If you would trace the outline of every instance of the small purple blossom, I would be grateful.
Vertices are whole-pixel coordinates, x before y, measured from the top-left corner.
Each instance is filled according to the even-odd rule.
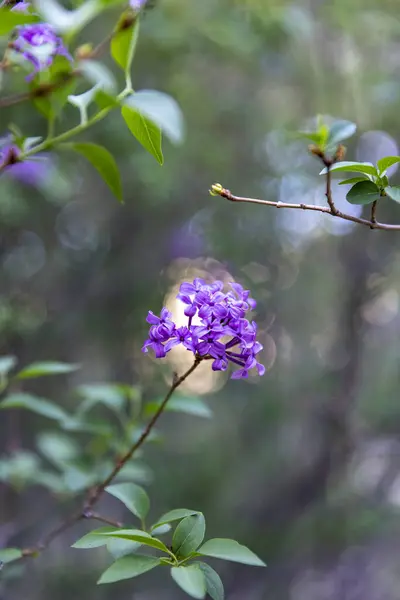
[[[184,314],[189,318],[186,326],[178,327],[172,320],[172,315],[166,308],[162,309],[160,317],[149,311],[146,321],[151,325],[148,338],[143,345],[142,351],[147,352],[151,347],[157,358],[163,358],[173,347],[181,344],[198,358],[212,360],[212,369],[216,371],[225,371],[230,363],[239,367],[232,375],[233,379],[246,378],[250,370],[255,368],[260,376],[265,373],[265,367],[257,361],[256,355],[264,348],[257,340],[257,324],[246,319],[246,314],[256,306],[255,300],[250,297],[250,292],[237,283],[231,283],[231,291],[223,292],[223,283],[219,281],[209,284],[197,277],[192,283],[188,282],[182,283],[177,297],[185,306]],[[196,315],[196,324],[191,323]]]
[[[0,148],[0,174],[3,173],[24,184],[36,187],[43,183],[48,176],[52,167],[50,159],[48,155],[43,155],[33,156],[23,161],[19,160],[21,150],[7,138],[3,138],[0,142],[4,143]]]
[[[54,59],[58,55],[63,56],[72,61],[72,57],[68,52],[61,37],[57,36],[56,32],[52,26],[46,23],[40,23],[38,24],[31,24],[20,26],[16,28],[17,36],[12,45],[13,50],[20,54],[33,65],[34,69],[27,79],[31,80],[37,73],[50,67]]]
[[[27,11],[30,6],[30,2],[22,0],[20,0],[16,5],[11,8],[11,11],[14,12],[27,12]]]
[[[137,12],[139,12],[145,5],[147,1],[148,0],[130,0],[130,2],[129,3],[131,8]]]

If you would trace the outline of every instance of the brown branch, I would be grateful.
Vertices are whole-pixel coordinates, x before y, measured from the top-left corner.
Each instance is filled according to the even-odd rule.
[[[133,445],[126,454],[121,457],[108,477],[100,484],[93,489],[88,498],[84,508],[85,511],[92,509],[99,499],[105,489],[119,473],[127,462],[131,459],[135,451],[142,446],[151,432],[167,404],[170,398],[174,392],[198,366],[201,361],[201,358],[196,357],[194,363],[182,376],[175,378],[167,394],[143,432],[137,441]]]
[[[89,511],[84,514],[84,518],[87,519],[91,519],[96,520],[117,528],[122,528],[123,524],[120,522],[110,518],[102,516],[102,515],[96,512],[91,512]]]
[[[331,207],[311,204],[299,204],[276,201],[271,201],[260,199],[236,196],[232,194],[230,190],[220,187],[216,184],[215,186],[212,186],[211,191],[214,195],[218,195],[232,202],[239,202],[269,206],[277,208],[283,208],[316,211],[369,227],[373,229],[392,231],[400,231],[400,225],[375,222],[348,214]]]

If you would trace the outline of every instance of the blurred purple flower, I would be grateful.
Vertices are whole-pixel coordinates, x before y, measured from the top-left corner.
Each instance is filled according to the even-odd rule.
[[[15,4],[16,5],[11,8],[11,11],[16,12],[23,12],[27,11],[30,6],[30,2],[23,0],[21,0]]]
[[[130,2],[129,3],[131,8],[137,12],[139,12],[145,5],[147,1],[148,0],[130,0]]]
[[[58,55],[66,57],[69,61],[73,60],[66,48],[62,39],[58,36],[51,25],[43,23],[20,26],[16,28],[17,36],[12,45],[13,50],[19,53],[34,66],[34,71],[26,79],[31,80],[37,73],[48,68],[53,62],[54,58]]]
[[[2,172],[27,185],[35,187],[43,183],[50,173],[51,163],[49,156],[44,154],[29,158],[23,161],[18,160],[21,152],[18,147],[7,140],[5,144],[3,139],[3,145],[0,149],[0,174]]]
[[[164,307],[159,318],[150,311],[146,320],[151,325],[148,338],[143,345],[142,351],[147,352],[151,347],[157,358],[163,358],[173,347],[181,344],[198,358],[212,360],[212,370],[225,372],[230,362],[241,367],[231,375],[235,379],[248,377],[249,370],[256,368],[260,376],[265,373],[265,367],[257,361],[256,356],[264,347],[256,340],[257,326],[255,322],[250,323],[245,315],[256,306],[255,300],[250,297],[250,292],[237,283],[230,283],[232,291],[223,292],[223,283],[219,281],[209,284],[197,277],[193,282],[182,283],[177,298],[186,305],[185,314],[188,318],[187,326],[179,327],[173,322],[171,313]],[[193,325],[192,321],[195,314],[201,324]],[[223,342],[221,338],[231,338]]]

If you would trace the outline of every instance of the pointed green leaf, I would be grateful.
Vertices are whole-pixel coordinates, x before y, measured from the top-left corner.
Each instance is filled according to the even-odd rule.
[[[208,595],[214,600],[224,600],[224,588],[221,579],[216,571],[206,563],[199,562],[197,563],[204,575],[206,583],[206,587]]]
[[[138,542],[144,545],[150,546],[168,554],[169,553],[168,549],[162,541],[158,539],[153,537],[149,534],[143,531],[134,529],[119,529],[109,533],[100,534],[102,535],[112,537],[119,539],[125,539]]]
[[[363,181],[355,184],[349,191],[346,196],[347,201],[352,204],[359,204],[364,205],[369,204],[381,198],[379,189],[373,182],[369,181]]]
[[[118,531],[118,529],[114,527],[103,527],[92,531],[85,535],[74,543],[72,546],[73,548],[82,549],[89,549],[98,547],[106,545],[109,543],[109,538],[102,535],[104,534]]]
[[[201,599],[205,598],[206,592],[206,583],[204,574],[197,564],[192,564],[194,565],[175,567],[171,568],[171,576],[180,588],[193,598],[202,600]]]
[[[175,555],[179,557],[186,557],[196,550],[203,541],[205,533],[205,520],[203,514],[198,514],[186,517],[179,523],[175,530],[172,541],[172,548]]]
[[[205,544],[198,549],[198,553],[205,556],[208,556],[255,566],[266,566],[264,562],[259,557],[246,547],[240,544],[234,540],[221,538],[216,538],[207,541]]]
[[[16,393],[6,397],[0,404],[0,409],[11,409],[16,408],[29,410],[37,414],[56,420],[65,420],[68,416],[59,406],[47,400],[25,393]]]
[[[355,184],[361,181],[369,181],[369,179],[365,177],[353,177],[355,178],[350,178],[339,182],[339,185]]]
[[[14,28],[19,25],[23,25],[31,23],[38,22],[39,18],[37,16],[26,14],[19,12],[11,12],[9,8],[3,6],[0,10],[0,36],[10,34]]]
[[[400,203],[400,186],[389,186],[385,188],[385,191],[388,196],[395,201]]]
[[[132,25],[128,28],[121,29],[114,34],[111,43],[111,54],[115,62],[123,69],[125,73],[129,73],[135,52],[139,31],[139,19],[136,19]],[[123,14],[119,22],[123,22],[124,16]]]
[[[143,521],[146,517],[150,506],[150,502],[147,494],[143,488],[133,483],[120,483],[107,487],[105,491],[122,501],[125,506],[135,515]]]
[[[128,540],[120,539],[109,539],[107,543],[107,549],[114,558],[117,559],[132,553],[136,552],[142,545],[141,543]]]
[[[161,166],[163,163],[163,156],[161,144],[161,131],[159,127],[136,110],[134,110],[127,106],[124,106],[121,111],[122,116],[131,133],[148,152],[154,156]]]
[[[0,550],[0,562],[4,563],[5,564],[12,562],[21,558],[23,554],[21,550],[16,548],[6,548]]]
[[[210,418],[212,417],[212,411],[202,399],[197,397],[189,397],[177,396],[169,401],[166,407],[166,411],[180,412],[199,417]],[[153,415],[157,410],[162,402],[162,400],[158,400],[156,401],[147,403],[145,409],[145,415]]]
[[[400,156],[387,156],[377,161],[377,167],[381,176],[385,174],[387,169],[395,164],[400,162]]]
[[[330,172],[358,172],[365,173],[371,175],[377,176],[378,174],[377,170],[373,164],[368,162],[362,162],[364,163],[348,161],[343,161],[333,164],[330,168]],[[326,174],[328,168],[324,168],[319,175]]]
[[[200,514],[199,511],[192,510],[188,509],[174,509],[164,514],[159,518],[155,524],[153,524],[151,529],[154,530],[162,525],[170,523],[184,518],[191,515]]]
[[[16,357],[12,356],[2,356],[4,357],[0,357],[0,378],[3,377],[9,373],[17,363],[17,361]]]
[[[122,193],[122,186],[118,167],[115,160],[109,151],[102,146],[92,143],[84,142],[86,143],[73,143],[63,144],[63,147],[67,147],[82,155],[90,162],[107,184],[113,193],[120,202],[123,202]]]
[[[103,573],[98,582],[100,584],[110,583],[135,577],[144,573],[160,565],[160,560],[154,557],[139,555],[132,555],[130,556],[126,556],[119,559],[114,563]]]
[[[70,373],[79,369],[81,365],[58,362],[50,361],[43,361],[41,362],[36,362],[29,365],[20,371],[17,375],[17,379],[28,379],[51,375]]]
[[[170,96],[164,93],[152,90],[141,90],[126,98],[124,102],[126,106],[136,111],[159,127],[164,134],[169,138],[171,142],[177,144],[183,142],[184,132],[184,122],[182,113],[176,101]]]
[[[336,146],[337,144],[350,137],[353,136],[357,128],[356,124],[350,121],[344,120],[340,120],[333,123],[329,129],[329,134],[327,142],[328,146]]]

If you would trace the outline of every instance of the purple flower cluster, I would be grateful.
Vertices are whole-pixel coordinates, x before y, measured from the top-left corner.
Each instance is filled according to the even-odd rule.
[[[212,359],[212,370],[225,372],[230,362],[241,367],[232,374],[233,379],[248,377],[248,371],[255,367],[261,377],[265,372],[265,367],[257,362],[256,356],[264,347],[256,340],[257,326],[254,321],[250,323],[246,316],[247,312],[256,307],[256,301],[250,297],[250,292],[237,283],[230,283],[232,290],[223,293],[223,284],[220,280],[208,285],[203,279],[197,278],[191,283],[182,283],[177,297],[185,306],[184,312],[188,319],[187,326],[177,327],[173,321],[171,313],[164,306],[159,317],[149,311],[146,321],[151,325],[148,338],[143,345],[142,351],[147,353],[149,348],[153,349],[156,358],[163,358],[171,348],[181,344],[199,359]],[[196,324],[192,323],[195,317]]]
[[[53,62],[54,58],[58,55],[64,56],[72,62],[72,58],[64,45],[62,38],[59,37],[52,26],[46,23],[39,23],[37,24],[30,24],[17,27],[16,30],[17,35],[12,44],[13,50],[20,54],[33,65],[34,69],[33,73],[29,75],[28,80],[32,79],[37,73],[48,68]]]

